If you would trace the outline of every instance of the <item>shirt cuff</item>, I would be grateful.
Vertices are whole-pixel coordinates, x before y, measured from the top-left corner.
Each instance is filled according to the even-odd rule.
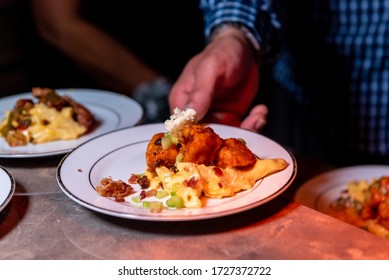
[[[260,49],[259,41],[258,41],[253,33],[248,28],[241,24],[236,22],[224,22],[214,27],[210,36],[210,40],[216,34],[225,28],[232,27],[240,30],[245,36],[248,41],[249,41],[255,52],[259,53]]]

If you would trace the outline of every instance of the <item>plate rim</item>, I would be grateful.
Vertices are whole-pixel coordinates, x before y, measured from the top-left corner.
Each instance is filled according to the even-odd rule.
[[[72,95],[75,92],[79,92],[88,91],[94,94],[101,94],[113,96],[115,98],[119,98],[131,102],[134,107],[138,110],[140,114],[135,120],[133,124],[127,124],[123,125],[121,124],[117,127],[107,132],[111,132],[115,130],[128,127],[132,127],[140,124],[144,116],[144,111],[142,106],[134,99],[130,97],[120,93],[112,91],[100,89],[88,88],[59,88],[55,90],[61,94],[68,94]],[[79,144],[72,147],[65,148],[52,151],[46,151],[30,153],[23,152],[17,153],[4,153],[0,151],[0,158],[40,158],[45,157],[62,155],[67,153],[76,148]],[[0,102],[7,99],[14,99],[16,100],[20,98],[31,96],[32,92],[24,92],[0,98]],[[90,138],[92,139],[103,134],[98,134]],[[0,116],[1,120],[4,116]],[[44,143],[38,145],[44,145]]]
[[[64,156],[59,163],[56,170],[56,179],[60,188],[71,200],[93,211],[110,216],[127,219],[160,222],[183,221],[205,220],[208,219],[221,217],[246,211],[261,205],[273,199],[281,194],[291,185],[295,178],[297,173],[297,162],[295,157],[289,149],[283,146],[272,139],[260,134],[245,129],[219,124],[206,124],[211,126],[213,125],[228,128],[242,129],[250,133],[257,134],[265,139],[274,143],[284,150],[290,157],[292,168],[290,177],[287,180],[277,191],[262,199],[249,204],[232,209],[228,209],[218,212],[207,213],[195,216],[179,215],[173,215],[165,216],[156,214],[150,215],[142,215],[109,210],[91,204],[78,197],[69,190],[65,185],[61,177],[61,171],[66,160],[74,153],[81,149],[90,142],[110,134],[118,133],[123,130],[129,130],[146,126],[156,126],[164,124],[162,123],[154,123],[150,124],[145,124],[138,126],[121,128],[114,131],[108,132],[87,141],[81,144],[76,148]]]
[[[0,165],[0,172],[2,172],[9,178],[10,182],[9,190],[7,195],[4,201],[0,201],[0,213],[4,210],[11,200],[15,192],[16,188],[16,182],[13,176],[4,166]]]
[[[378,169],[382,170],[387,169],[389,172],[389,165],[379,164],[366,164],[362,165],[354,165],[337,168],[318,174],[307,180],[298,188],[294,196],[295,201],[313,209],[322,212],[317,205],[321,194],[323,194],[323,191],[328,191],[329,185],[319,184],[316,191],[316,196],[309,199],[306,199],[308,191],[314,189],[316,184],[326,178],[337,176],[343,176],[347,172],[352,172],[374,170]],[[360,176],[364,178],[355,178],[359,176],[355,176],[354,178],[345,179],[341,180],[346,183],[350,181],[355,180],[367,179],[365,175]],[[335,180],[332,183],[332,185],[337,184],[335,185],[342,183]],[[374,179],[372,178],[378,177],[373,175],[369,178]],[[335,186],[329,189],[338,188]],[[327,188],[327,189],[322,191],[321,190]],[[346,185],[343,186],[346,187]]]

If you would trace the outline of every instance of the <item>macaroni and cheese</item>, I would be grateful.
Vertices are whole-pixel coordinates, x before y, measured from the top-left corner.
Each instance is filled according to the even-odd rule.
[[[14,108],[6,113],[4,118],[0,125],[0,134],[7,141],[10,146],[21,146],[29,143],[38,144],[56,140],[66,140],[75,139],[87,133],[92,127],[94,123],[94,119],[91,113],[84,107],[67,96],[63,97],[56,93],[54,90],[45,88],[33,88],[33,96],[40,100],[36,103],[31,99],[21,99],[17,101]]]

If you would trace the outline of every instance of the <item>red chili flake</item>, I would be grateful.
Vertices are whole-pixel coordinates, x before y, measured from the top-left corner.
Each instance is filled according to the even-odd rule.
[[[79,168],[79,169],[76,170],[81,173],[82,171],[83,173],[83,170]]]
[[[223,185],[220,183],[218,183],[219,188],[223,188]]]
[[[215,167],[214,166],[213,170],[216,176],[217,174],[218,177],[222,177],[223,176],[223,172],[221,168]]]

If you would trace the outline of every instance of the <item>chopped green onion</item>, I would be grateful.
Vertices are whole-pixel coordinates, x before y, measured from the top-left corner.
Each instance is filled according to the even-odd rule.
[[[158,190],[156,194],[156,198],[160,199],[165,197],[168,196],[169,192],[168,194],[168,191],[164,190]]]
[[[242,138],[237,138],[237,140],[238,140],[245,145],[246,145],[246,141]]]
[[[173,196],[167,200],[166,203],[167,206],[172,208],[175,207],[176,209],[183,208],[184,206],[184,200],[179,196]]]
[[[178,145],[179,141],[178,143],[178,138],[173,136],[171,136],[171,141],[173,145]]]
[[[171,189],[171,194],[172,196],[175,195],[176,191],[177,193],[178,188],[177,184],[174,184]]]
[[[142,208],[149,209],[150,209],[150,211],[155,213],[157,212],[161,212],[163,210],[163,206],[162,202],[156,201],[142,201]]]
[[[142,208],[150,208],[150,202],[148,201],[142,201]]]
[[[149,207],[150,211],[154,213],[158,213],[162,211],[163,210],[163,206],[162,202],[156,201],[150,201],[149,203]]]
[[[140,203],[141,199],[140,196],[132,196],[131,199],[132,202],[136,203]]]
[[[183,156],[183,154],[181,153],[179,153],[176,158],[176,162],[182,162]]]
[[[161,143],[162,147],[164,150],[168,149],[173,145],[171,139],[170,134],[164,134],[166,135],[161,138]]]

